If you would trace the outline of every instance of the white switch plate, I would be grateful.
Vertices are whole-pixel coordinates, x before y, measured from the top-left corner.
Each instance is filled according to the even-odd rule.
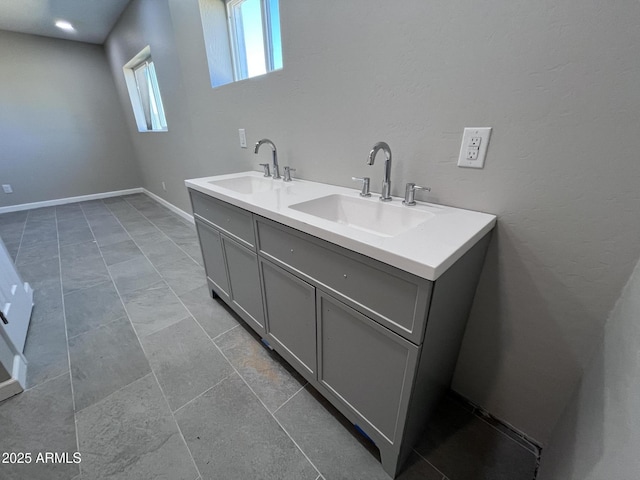
[[[246,137],[245,129],[240,129],[238,130],[239,134],[240,146],[242,148],[247,148],[247,144]]]
[[[470,168],[483,168],[492,128],[490,127],[469,127],[464,129],[458,162],[458,166]]]
[[[8,194],[13,193],[13,191],[11,185],[7,184],[3,184],[2,186],[4,193]]]

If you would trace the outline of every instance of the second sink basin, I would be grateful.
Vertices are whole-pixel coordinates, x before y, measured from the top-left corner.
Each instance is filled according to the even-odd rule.
[[[288,206],[292,209],[357,229],[385,237],[392,237],[408,231],[433,217],[432,213],[410,208],[395,204],[338,194],[330,195]]]
[[[243,194],[252,194],[281,188],[282,184],[270,178],[264,177],[243,176],[241,177],[237,177],[207,182],[213,185],[234,191]]]

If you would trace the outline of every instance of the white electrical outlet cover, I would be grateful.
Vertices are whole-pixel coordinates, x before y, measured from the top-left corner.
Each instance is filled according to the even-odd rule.
[[[457,165],[461,167],[483,169],[492,128],[490,127],[468,127],[464,129],[462,141]],[[473,159],[468,159],[468,153],[470,148],[478,148],[477,158]],[[479,147],[474,147],[472,144],[472,138],[479,138],[481,139]]]
[[[245,129],[239,129],[238,131],[239,135],[240,145],[241,148],[247,148],[247,144],[246,137]]]
[[[11,185],[7,184],[2,185],[2,186],[4,193],[8,194],[13,193],[13,191]]]

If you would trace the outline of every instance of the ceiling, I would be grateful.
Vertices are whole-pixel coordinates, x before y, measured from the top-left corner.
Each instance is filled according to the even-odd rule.
[[[113,26],[131,0],[0,0],[0,30],[6,30],[91,43],[103,44]],[[75,27],[75,31],[67,32],[57,28],[54,23],[59,20],[64,20],[69,22]]]

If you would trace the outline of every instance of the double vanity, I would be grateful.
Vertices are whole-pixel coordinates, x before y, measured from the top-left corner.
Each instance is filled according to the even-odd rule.
[[[211,294],[224,300],[252,328],[379,448],[383,469],[395,478],[424,427],[431,411],[449,385],[490,236],[496,220],[493,215],[420,202],[413,206],[403,206],[401,198],[382,203],[376,196],[364,197],[356,190],[302,180],[286,181],[272,179],[256,171],[187,180]]]

